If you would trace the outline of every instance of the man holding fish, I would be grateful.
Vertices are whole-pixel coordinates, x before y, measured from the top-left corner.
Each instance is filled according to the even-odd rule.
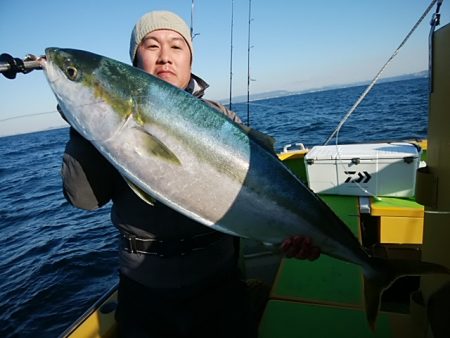
[[[116,315],[120,337],[257,337],[257,317],[250,309],[246,283],[242,281],[238,268],[239,238],[207,227],[152,198],[120,174],[100,153],[91,143],[71,127],[69,141],[66,147],[62,170],[64,193],[69,202],[77,207],[90,210],[97,209],[112,200],[111,218],[121,235],[119,299]],[[137,23],[131,33],[130,54],[133,65],[201,99],[208,85],[201,79],[191,73],[193,49],[189,28],[181,18],[171,12],[156,11],[145,14]],[[320,250],[312,245],[309,237],[294,236],[283,241],[281,249],[287,256],[313,260],[319,257]],[[239,117],[219,103],[203,100],[236,122],[241,123]]]

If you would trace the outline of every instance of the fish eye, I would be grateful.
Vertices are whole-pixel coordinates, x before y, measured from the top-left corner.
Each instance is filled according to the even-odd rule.
[[[66,69],[66,73],[67,77],[71,80],[76,80],[78,72],[77,68],[73,66],[67,66]]]

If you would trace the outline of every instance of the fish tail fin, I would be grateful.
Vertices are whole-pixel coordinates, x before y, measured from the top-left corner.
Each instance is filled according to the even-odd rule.
[[[450,275],[450,269],[444,266],[434,263],[411,260],[387,260],[374,258],[376,268],[375,273],[364,274],[364,297],[367,320],[372,331],[375,331],[376,320],[378,315],[381,300],[381,296],[384,290],[388,288],[397,279],[404,276],[418,276],[430,274],[446,274]]]

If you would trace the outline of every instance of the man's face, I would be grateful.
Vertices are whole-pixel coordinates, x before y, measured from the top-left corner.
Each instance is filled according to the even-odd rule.
[[[146,35],[137,49],[136,60],[136,65],[143,70],[164,80],[184,90],[189,84],[191,74],[191,53],[188,44],[180,34],[174,31],[168,30],[156,30]]]

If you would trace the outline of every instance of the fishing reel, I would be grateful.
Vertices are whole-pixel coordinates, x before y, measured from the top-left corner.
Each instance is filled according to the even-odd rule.
[[[17,73],[21,73],[25,74],[30,72],[36,69],[42,69],[41,65],[39,61],[39,58],[35,56],[30,54],[26,55],[24,59],[15,58],[8,54],[5,53],[0,55],[0,71],[5,77],[9,79],[13,79],[16,77]]]

